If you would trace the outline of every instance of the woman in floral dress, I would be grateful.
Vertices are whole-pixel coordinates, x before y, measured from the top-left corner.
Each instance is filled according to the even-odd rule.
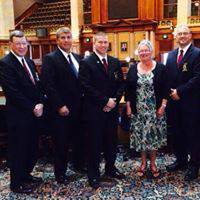
[[[127,115],[131,118],[130,139],[130,146],[136,150],[136,151],[141,152],[141,165],[138,171],[138,176],[145,176],[147,161],[146,157],[148,151],[150,154],[150,169],[153,177],[158,177],[160,174],[155,162],[156,160],[156,152],[161,146],[166,145],[166,130],[165,109],[167,102],[166,98],[167,92],[165,77],[165,66],[152,60],[153,49],[151,44],[149,40],[144,40],[139,43],[138,49],[138,54],[141,61],[136,65],[132,65],[129,70],[126,81],[127,83],[126,99],[127,103]]]

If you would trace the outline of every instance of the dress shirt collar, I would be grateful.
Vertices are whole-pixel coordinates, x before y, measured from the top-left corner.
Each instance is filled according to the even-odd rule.
[[[69,62],[68,54],[69,55],[71,55],[71,52],[69,52],[69,53],[63,50],[58,46],[58,48],[66,58]]]
[[[178,56],[180,54],[180,50],[183,50],[183,57],[189,48],[191,44],[190,42],[188,45],[183,48],[180,48],[179,46],[178,52]]]
[[[11,53],[18,59],[21,64],[22,64],[22,59],[26,60],[25,59],[25,58],[17,55],[13,52],[15,51],[10,50]]]
[[[58,48],[62,53],[69,63],[70,63],[70,61],[68,55],[70,55],[72,63],[73,63],[77,71],[79,71],[79,63],[78,62],[72,53],[73,52],[70,52],[68,53],[63,50],[58,46]]]
[[[102,59],[105,58],[106,62],[108,63],[107,53],[103,58],[103,56],[102,56],[98,53],[96,53],[98,52],[94,50],[95,53],[98,57],[102,63],[103,63]]]

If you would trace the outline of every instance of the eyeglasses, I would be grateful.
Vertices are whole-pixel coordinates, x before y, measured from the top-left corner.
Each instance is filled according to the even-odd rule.
[[[181,35],[186,36],[190,34],[191,33],[187,32],[180,32],[176,34],[179,36],[183,36]]]
[[[12,42],[15,46],[19,47],[20,46],[27,46],[29,44],[26,42]]]
[[[139,54],[144,53],[149,53],[151,51],[149,50],[139,50],[138,52]]]

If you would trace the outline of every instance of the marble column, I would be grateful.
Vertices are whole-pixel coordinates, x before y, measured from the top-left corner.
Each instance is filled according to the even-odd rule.
[[[1,0],[0,3],[0,39],[8,39],[9,37],[9,31],[14,29],[15,27],[14,15],[13,4],[13,0],[7,0],[3,1]]]
[[[80,52],[80,30],[83,24],[83,0],[72,0],[70,1],[71,11],[71,28],[73,39],[72,51],[78,53]]]
[[[182,24],[187,24],[188,20],[188,16],[190,16],[191,12],[191,0],[178,0],[177,3],[178,1],[177,8],[177,25]]]
[[[152,44],[154,50],[153,53],[153,57],[155,57],[155,32],[154,31],[150,31],[150,40]]]

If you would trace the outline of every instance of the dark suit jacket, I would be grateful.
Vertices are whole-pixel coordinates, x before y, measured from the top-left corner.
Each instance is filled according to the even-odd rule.
[[[152,71],[154,75],[153,82],[156,100],[156,107],[158,108],[161,106],[162,100],[164,97],[166,100],[167,96],[167,89],[166,80],[165,67],[163,64],[159,63],[157,63],[155,69]],[[138,76],[137,73],[137,65],[132,65],[129,70],[127,75],[126,84],[126,101],[130,101],[133,113],[136,113],[136,93]]]
[[[80,107],[82,93],[80,89],[80,86],[78,78],[76,77],[67,60],[59,49],[56,49],[55,51],[46,55],[43,60],[41,77],[42,83],[48,98],[48,100],[52,109],[57,113],[58,109],[65,105],[69,108],[70,112],[70,115],[73,115],[78,114]],[[80,60],[80,56],[77,56],[79,55],[73,53],[74,56],[78,62],[79,64]]]
[[[103,109],[106,105],[110,97],[111,98],[115,98],[118,104],[123,94],[124,88],[124,83],[123,76],[120,63],[118,59],[114,58],[115,57],[108,56],[108,72],[107,74],[104,67],[95,52],[85,59],[81,61],[79,73],[79,79],[83,89],[84,94],[83,113],[83,119],[95,120],[104,117],[105,113]],[[117,107],[110,112],[117,116]]]
[[[39,82],[39,81],[36,75],[34,62],[28,58],[25,58],[28,65],[31,71],[33,76],[36,83],[35,85],[33,84],[28,75],[21,64],[15,56],[11,53],[8,54],[8,55],[3,58],[0,62],[1,82],[6,98],[6,103],[7,111],[9,123],[11,123],[15,121],[17,123],[18,116],[19,117],[26,117],[30,115],[33,115],[33,111],[36,104],[43,102],[43,97],[40,91]],[[13,119],[9,120],[11,118]]]
[[[200,50],[192,45],[191,45],[184,56],[178,67],[177,64],[177,59],[178,49],[174,50],[169,53],[166,65],[166,68],[168,77],[169,93],[171,88],[177,89],[177,92],[180,97],[180,101],[177,101],[181,106],[182,109],[187,112],[200,112]],[[173,100],[169,101],[172,102]]]

